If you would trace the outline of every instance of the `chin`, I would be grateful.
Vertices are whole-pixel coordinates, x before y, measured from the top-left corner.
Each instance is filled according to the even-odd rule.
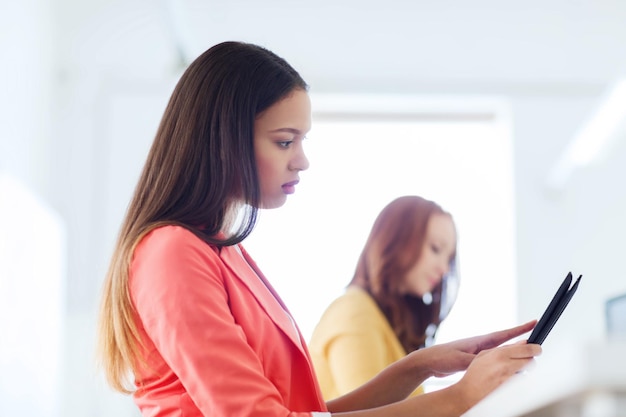
[[[260,208],[265,209],[274,209],[282,207],[285,203],[286,202],[286,198],[279,198],[269,201],[262,201],[261,206]]]

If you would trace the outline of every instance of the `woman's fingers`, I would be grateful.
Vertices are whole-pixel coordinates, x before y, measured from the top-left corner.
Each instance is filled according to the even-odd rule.
[[[535,320],[513,328],[480,336],[455,341],[418,350],[412,354],[425,364],[431,375],[440,376],[464,370],[472,363],[481,352],[488,352],[499,346],[504,342],[529,330],[534,326]],[[520,359],[531,358],[541,353],[541,346],[534,344],[528,344],[524,340],[507,346],[507,349],[497,355],[510,355],[508,359]]]
[[[541,354],[541,346],[536,344],[516,343],[514,344],[484,350],[477,355],[468,368],[466,373],[461,381],[466,388],[468,394],[471,399],[470,403],[474,404],[492,391],[512,376],[520,371],[533,361],[535,356]]]
[[[533,358],[540,355],[542,353],[542,349],[540,345],[536,344],[529,344],[524,341],[519,341],[515,343],[507,346],[503,346],[502,349],[507,351],[509,353],[510,357],[514,359]]]
[[[488,366],[492,366],[492,376],[499,384],[524,368],[537,356],[541,354],[542,350],[540,345],[535,344],[519,343],[500,347],[483,351],[476,358],[488,355],[493,355],[493,358],[486,358],[486,362]]]
[[[482,350],[496,347],[509,340],[528,332],[533,329],[536,324],[536,320],[533,320],[526,323],[507,329],[487,334],[482,336],[478,336],[477,351],[478,352]]]

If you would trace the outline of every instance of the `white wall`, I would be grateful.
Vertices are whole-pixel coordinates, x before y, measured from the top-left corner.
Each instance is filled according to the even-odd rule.
[[[517,3],[486,0],[464,2],[390,1],[379,3],[360,0],[307,2],[234,0],[227,2],[192,0],[175,2],[187,7],[186,31],[194,41],[186,46],[197,53],[220,40],[233,39],[261,43],[288,59],[305,77],[315,92],[348,92],[430,94],[497,94],[512,102],[514,133],[519,300],[520,320],[538,316],[563,275],[570,269],[586,277],[553,338],[578,339],[602,337],[601,301],[611,293],[626,290],[626,280],[621,274],[620,250],[626,219],[624,212],[626,193],[620,185],[626,165],[626,148],[618,145],[604,165],[580,171],[562,195],[547,195],[542,184],[556,158],[596,103],[605,85],[626,72],[626,4],[619,0],[602,1],[532,0]],[[97,295],[110,248],[107,242],[113,232],[101,221],[108,213],[106,179],[110,172],[101,157],[113,145],[102,142],[112,113],[110,92],[141,91],[143,96],[157,95],[170,86],[178,71],[172,31],[160,2],[149,0],[32,0],[0,3],[0,41],[5,59],[0,67],[0,168],[23,180],[60,214],[67,227],[66,346],[65,391],[62,415],[133,415],[126,398],[108,393],[93,370],[91,356]],[[116,160],[116,175],[127,175],[131,185],[136,171]],[[137,118],[148,114],[138,105]],[[141,144],[147,137],[136,137]]]
[[[64,223],[50,207],[19,181],[0,171],[0,394],[0,416],[16,415],[50,417],[60,417],[60,411],[64,363],[63,353],[65,324],[64,303],[66,245]]]
[[[53,66],[52,53],[53,43],[50,37],[54,26],[48,1],[40,0],[29,0],[22,2],[0,1],[0,48],[3,52],[0,72],[0,170],[9,171],[32,187],[43,193],[52,185],[48,176],[52,164],[47,155],[51,145],[51,105],[53,85]]]
[[[540,314],[560,282],[570,269],[575,275],[584,274],[578,293],[568,308],[566,316],[550,339],[562,338],[576,340],[604,338],[604,300],[619,293],[626,293],[626,278],[621,273],[622,243],[626,227],[626,190],[620,185],[626,173],[626,137],[622,137],[603,162],[575,172],[566,188],[560,193],[549,192],[545,186],[546,179],[561,150],[587,116],[595,101],[573,97],[553,97],[541,99],[518,98],[514,101],[517,198],[518,267],[520,306],[520,317],[532,317]]]
[[[0,415],[17,415],[51,417],[60,416],[62,375],[65,320],[66,263],[67,255],[65,221],[45,199],[51,192],[53,185],[50,175],[53,163],[48,154],[52,146],[52,121],[51,111],[53,83],[52,42],[49,35],[54,31],[49,2],[35,0],[28,0],[21,2],[0,1],[0,49],[3,53],[0,74]]]

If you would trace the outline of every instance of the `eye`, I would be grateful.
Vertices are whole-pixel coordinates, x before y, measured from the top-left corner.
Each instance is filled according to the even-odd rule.
[[[437,245],[431,245],[431,249],[435,254],[439,254],[441,250]]]
[[[282,148],[286,149],[290,147],[290,146],[293,142],[293,140],[286,140],[284,141],[280,141],[276,142],[279,147]]]

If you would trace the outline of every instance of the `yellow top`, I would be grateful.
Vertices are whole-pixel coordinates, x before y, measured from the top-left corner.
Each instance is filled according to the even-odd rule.
[[[356,286],[349,286],[344,294],[331,303],[322,316],[314,330],[309,345],[309,349],[324,397],[327,401],[342,395],[360,386],[372,378],[388,365],[402,358],[407,354],[382,312],[368,293]],[[412,395],[423,393],[423,388],[419,387]]]

